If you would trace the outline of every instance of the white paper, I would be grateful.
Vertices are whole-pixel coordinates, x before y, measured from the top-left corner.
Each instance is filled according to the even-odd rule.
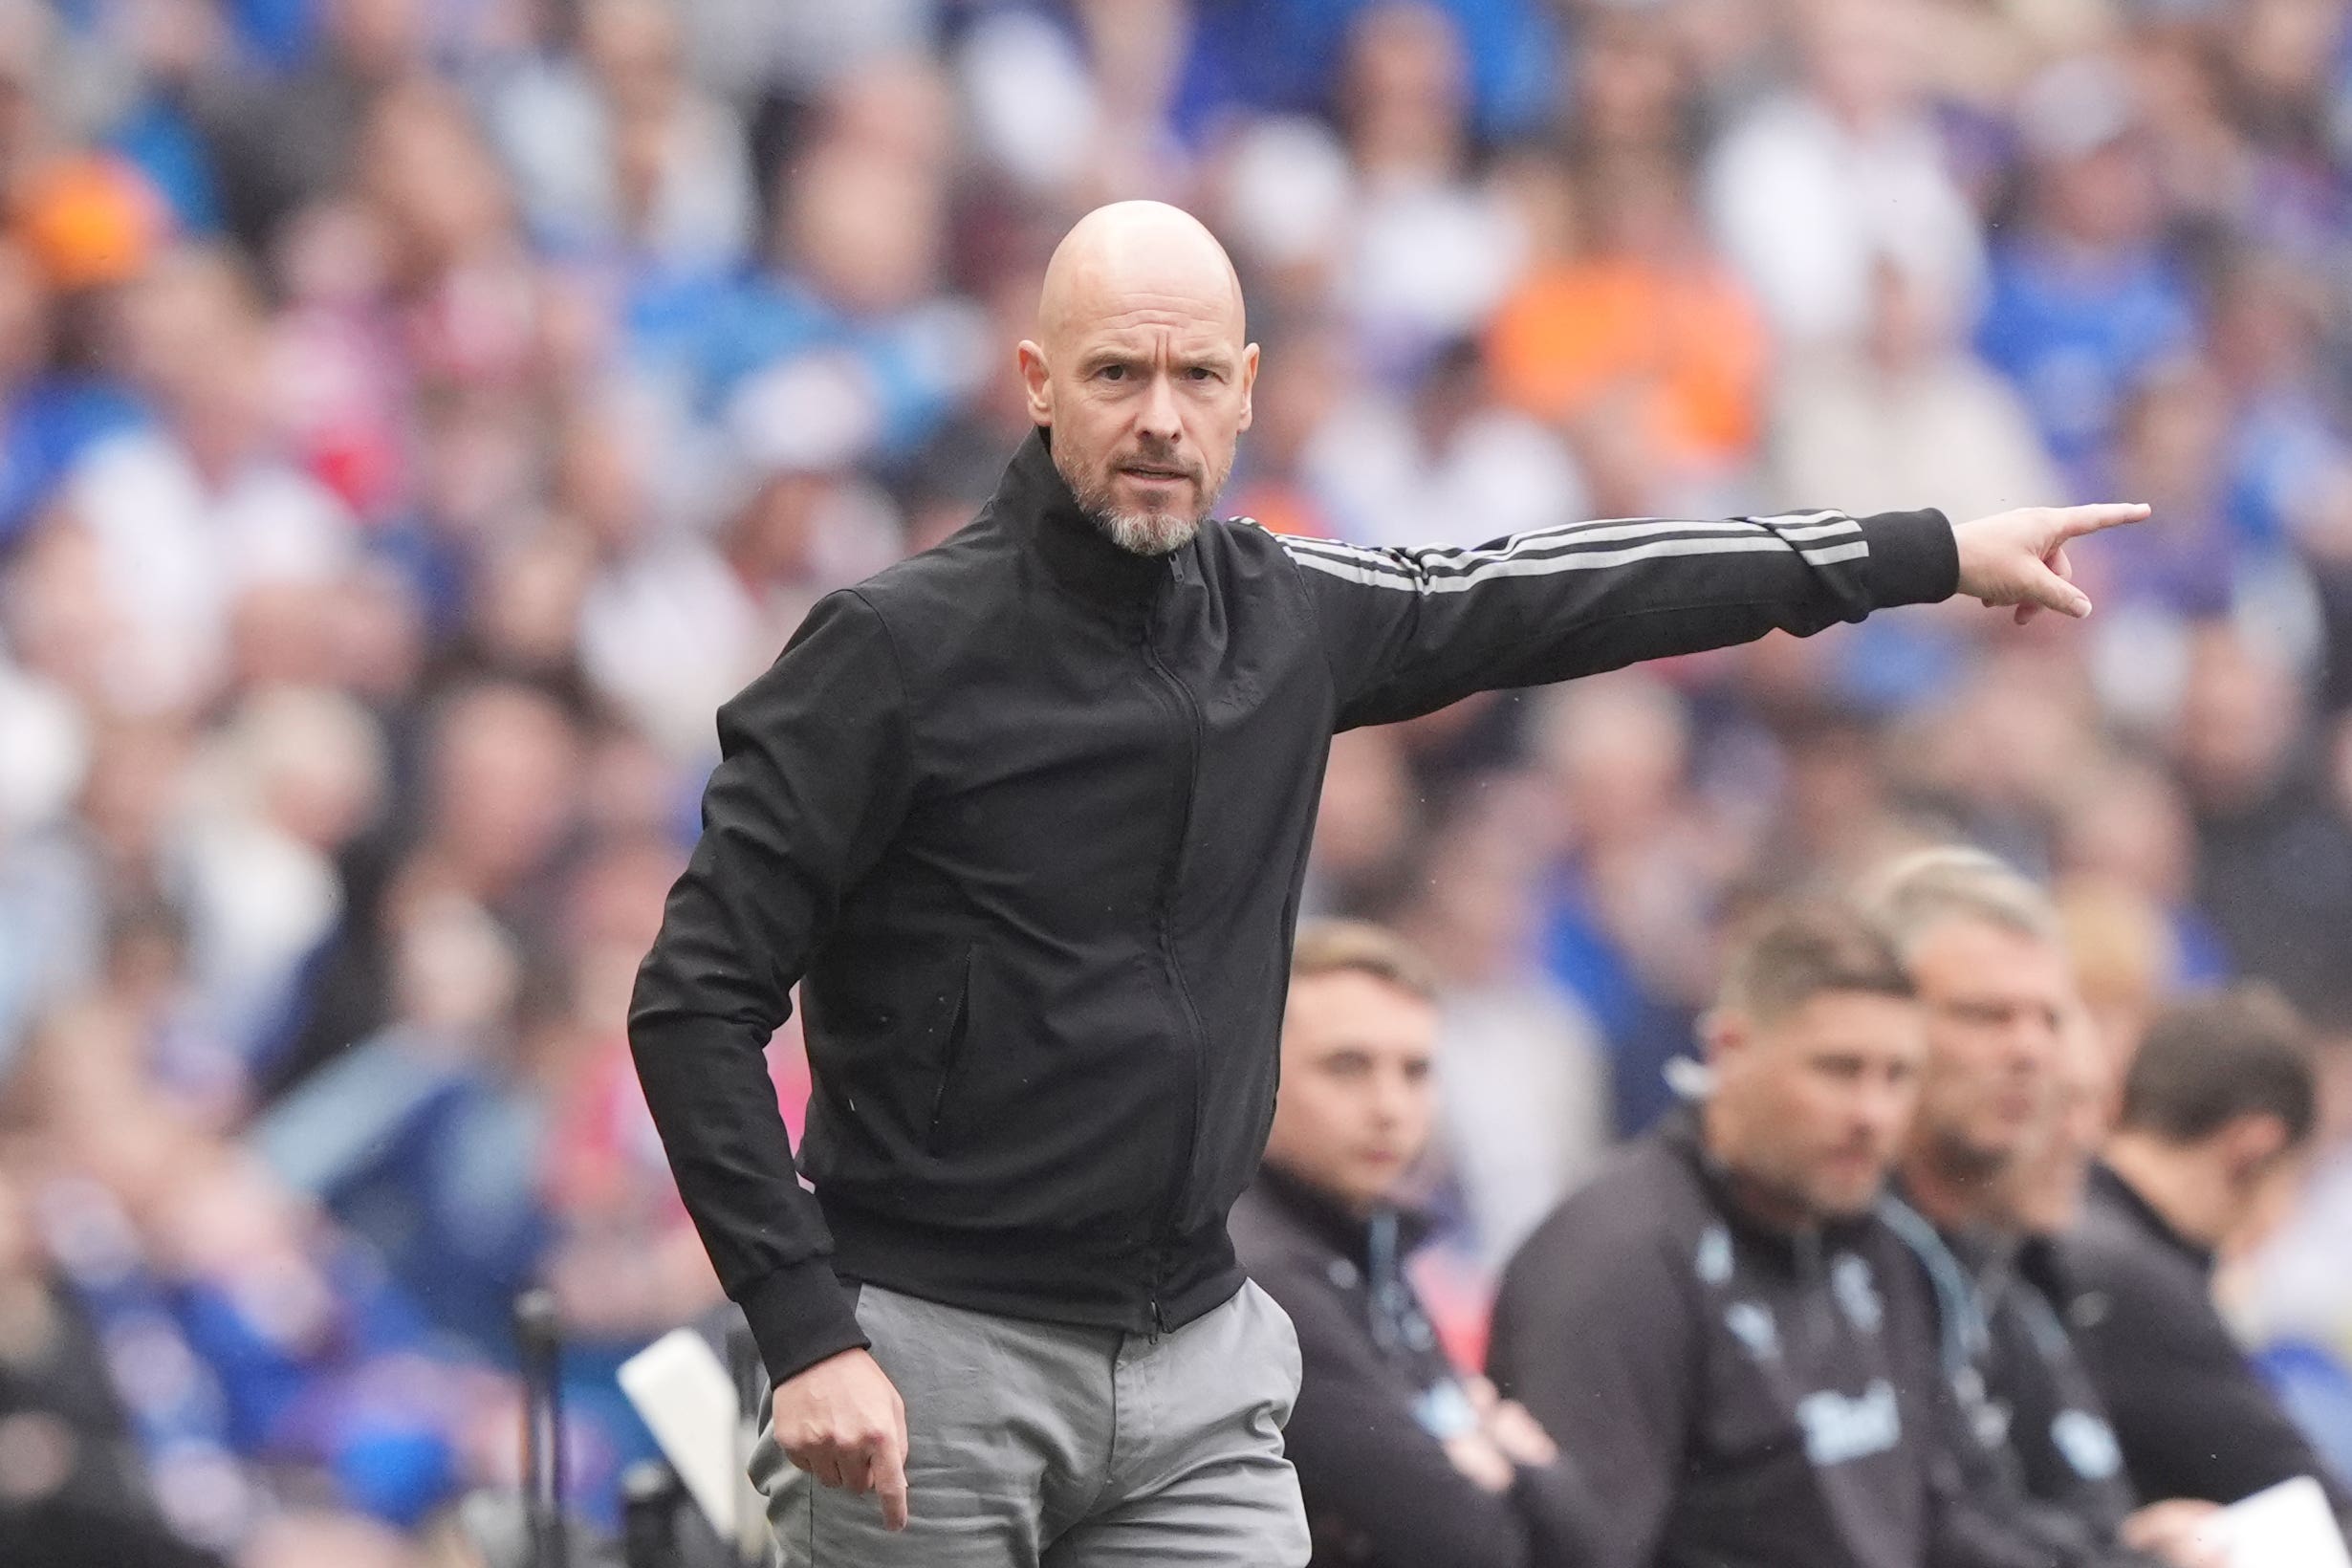
[[[741,1418],[736,1389],[708,1343],[689,1329],[674,1330],[621,1364],[618,1376],[621,1386],[651,1431],[663,1452],[723,1540],[733,1539],[739,1491],[737,1428]]]
[[[2214,1524],[2232,1568],[2352,1568],[2352,1562],[2319,1482],[2305,1475],[2276,1486],[2222,1510]]]

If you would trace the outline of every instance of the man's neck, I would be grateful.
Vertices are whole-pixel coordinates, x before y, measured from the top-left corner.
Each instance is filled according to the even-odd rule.
[[[2145,1133],[2123,1129],[2111,1137],[2102,1156],[2110,1168],[2182,1239],[2210,1252],[2221,1245],[2225,1225],[2210,1197],[2221,1185],[2190,1156]]]
[[[1701,1102],[1699,1141],[1709,1162],[1717,1171],[1730,1197],[1746,1218],[1770,1230],[1794,1236],[1818,1229],[1820,1217],[1800,1201],[1770,1183],[1755,1179],[1741,1159],[1736,1120],[1725,1114],[1720,1104],[1711,1099]]]
[[[1376,1212],[1390,1206],[1381,1201],[1369,1201],[1343,1194],[1305,1174],[1272,1152],[1262,1160],[1262,1169],[1296,1202],[1314,1206],[1328,1218],[1355,1226],[1366,1225]]]

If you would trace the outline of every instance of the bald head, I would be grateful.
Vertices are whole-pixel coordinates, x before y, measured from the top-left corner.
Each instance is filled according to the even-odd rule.
[[[1201,320],[1222,323],[1237,355],[1247,335],[1239,279],[1225,250],[1206,227],[1184,210],[1156,201],[1126,201],[1099,207],[1082,218],[1060,242],[1049,262],[1040,294],[1037,323],[1039,339],[1049,350],[1098,322],[1141,308],[1182,309]]]
[[[1051,431],[1055,463],[1090,516],[1122,548],[1155,555],[1182,548],[1208,515],[1230,469],[1238,433],[1248,426],[1258,349],[1248,343],[1240,282],[1222,246],[1197,219],[1164,203],[1117,203],[1090,212],[1064,237],[1049,263],[1039,301],[1036,338],[1019,345],[1019,362],[1032,418]]]

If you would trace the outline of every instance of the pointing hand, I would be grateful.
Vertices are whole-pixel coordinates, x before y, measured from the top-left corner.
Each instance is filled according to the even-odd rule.
[[[2026,508],[1994,514],[1957,525],[1953,530],[1959,556],[1959,591],[1994,606],[2016,606],[2016,621],[2021,625],[2044,608],[2078,619],[2091,614],[2091,599],[2073,584],[2073,571],[2064,548],[2069,540],[2112,527],[2141,521],[2150,514],[2145,504],[2106,503],[2060,508]]]

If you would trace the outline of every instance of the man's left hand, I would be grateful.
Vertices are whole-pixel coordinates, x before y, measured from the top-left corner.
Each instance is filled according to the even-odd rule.
[[[2107,503],[2059,508],[2029,508],[2001,512],[1957,525],[1953,531],[1959,557],[1959,591],[1993,606],[2016,606],[2016,621],[2021,625],[2044,608],[2078,619],[2091,614],[2091,599],[2072,583],[2073,571],[2064,548],[2068,541],[2104,529],[2145,519],[2151,510],[2145,504]]]

